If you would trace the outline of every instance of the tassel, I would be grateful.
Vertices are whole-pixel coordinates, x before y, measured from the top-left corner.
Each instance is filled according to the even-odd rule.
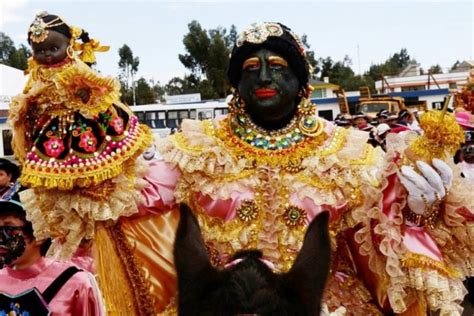
[[[115,245],[109,230],[104,223],[97,223],[94,242],[94,253],[95,263],[98,275],[98,283],[106,306],[106,310],[109,315],[128,315],[133,316],[138,315],[133,293],[130,283]]]

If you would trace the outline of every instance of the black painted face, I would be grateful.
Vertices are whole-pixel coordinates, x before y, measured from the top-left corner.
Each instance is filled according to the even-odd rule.
[[[284,127],[291,119],[295,115],[297,106],[296,101],[299,89],[299,81],[287,62],[282,56],[267,49],[261,49],[248,56],[249,57],[243,62],[242,74],[238,88],[240,96],[245,102],[245,110],[256,124],[266,129],[272,130]]]
[[[23,226],[0,226],[0,270],[5,265],[7,265],[11,263],[21,256],[24,252],[26,247],[25,238],[22,233]]]
[[[52,65],[60,62],[64,60],[67,56],[67,48],[69,44],[69,39],[64,35],[58,32],[49,30],[47,38],[43,42],[39,43],[31,42],[33,57],[39,64],[48,65]]]

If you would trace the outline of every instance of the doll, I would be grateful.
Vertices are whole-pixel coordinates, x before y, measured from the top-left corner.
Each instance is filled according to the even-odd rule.
[[[52,237],[54,241],[50,253],[65,258],[71,255],[83,239],[92,239],[96,222],[113,220],[136,213],[139,193],[136,187],[136,158],[153,142],[149,128],[140,124],[129,108],[120,102],[120,86],[116,79],[102,76],[88,66],[94,62],[93,52],[107,50],[82,30],[70,26],[60,17],[43,12],[37,15],[28,32],[28,40],[32,48],[32,54],[27,71],[29,79],[22,93],[13,98],[9,118],[14,130],[13,143],[15,155],[22,166],[21,183],[31,189],[24,192],[22,198],[27,213],[34,226],[36,238]],[[76,55],[75,48],[82,51],[80,56]],[[75,42],[80,38],[83,43]]]

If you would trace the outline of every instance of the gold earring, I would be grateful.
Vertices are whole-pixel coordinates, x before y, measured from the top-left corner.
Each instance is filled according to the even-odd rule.
[[[66,50],[66,53],[69,58],[73,59],[74,57],[74,51],[71,45],[69,45]]]
[[[235,113],[244,114],[245,103],[243,99],[241,99],[239,94],[236,90],[235,92],[234,90],[232,99],[231,99],[228,104],[230,113]]]

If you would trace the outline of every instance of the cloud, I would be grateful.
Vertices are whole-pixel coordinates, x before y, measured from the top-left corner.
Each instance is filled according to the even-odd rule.
[[[26,6],[27,0],[0,0],[0,28],[3,28],[6,24],[11,23],[22,22],[27,20],[27,17],[22,15],[18,13],[22,8]]]

